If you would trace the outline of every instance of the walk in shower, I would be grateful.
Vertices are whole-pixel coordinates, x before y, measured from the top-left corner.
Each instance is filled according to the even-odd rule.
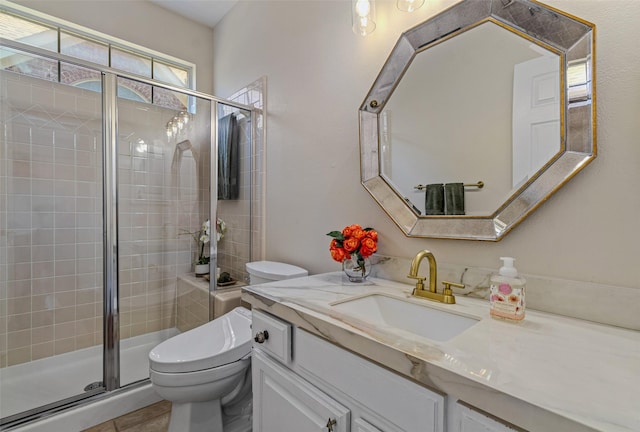
[[[192,237],[208,219],[213,232],[205,250],[213,273],[220,264],[221,254],[237,280],[244,276],[236,269],[250,258],[251,216],[252,190],[252,155],[258,109],[183,89],[16,42],[2,40],[0,60],[0,429],[5,429],[65,407],[83,403],[148,378],[148,352],[154,345],[178,332],[178,278],[193,273],[193,265],[201,250]],[[215,222],[222,212],[228,230],[219,245],[215,236]],[[218,191],[225,190],[224,201],[217,202]],[[226,144],[217,148],[221,132]],[[235,141],[226,139],[229,131],[236,135]],[[207,287],[215,292],[215,277]],[[222,190],[218,186],[219,178],[226,182]]]

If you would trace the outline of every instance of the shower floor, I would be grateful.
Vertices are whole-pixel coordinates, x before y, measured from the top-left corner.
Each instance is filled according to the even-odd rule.
[[[83,393],[86,385],[102,380],[102,346],[97,346],[0,369],[0,418],[6,417]],[[179,333],[178,329],[170,329],[126,339],[121,342],[121,386],[148,378],[148,354],[152,348],[162,341]]]

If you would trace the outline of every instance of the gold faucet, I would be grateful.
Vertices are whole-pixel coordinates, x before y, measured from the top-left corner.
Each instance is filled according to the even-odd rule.
[[[464,285],[451,282],[442,281],[445,287],[443,293],[438,293],[436,289],[437,281],[437,267],[434,255],[429,250],[422,250],[416,254],[412,261],[410,271],[407,277],[417,280],[415,289],[413,290],[412,295],[447,304],[455,304],[455,298],[450,286],[464,288]],[[425,290],[424,283],[425,277],[419,276],[418,273],[420,264],[425,257],[429,262],[429,289]]]

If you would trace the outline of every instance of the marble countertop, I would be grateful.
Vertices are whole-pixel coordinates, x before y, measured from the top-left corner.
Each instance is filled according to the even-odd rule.
[[[456,305],[444,305],[429,301],[428,306],[477,318],[478,323],[447,342],[437,342],[390,328],[375,326],[334,310],[330,304],[355,296],[376,292],[409,298],[411,285],[373,278],[365,285],[346,282],[339,272],[250,286],[243,288],[243,299],[254,307],[272,313],[306,330],[427,386],[457,398],[529,431],[640,431],[640,332],[629,330],[528,310],[524,321],[515,323],[491,319],[487,301],[458,297]]]

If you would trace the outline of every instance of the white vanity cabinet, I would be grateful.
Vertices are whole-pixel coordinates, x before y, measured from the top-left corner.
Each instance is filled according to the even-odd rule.
[[[254,420],[253,432],[310,432],[315,431],[338,432],[444,432],[444,419],[445,399],[443,395],[431,391],[324,340],[263,312],[253,310],[253,335],[260,335],[254,345],[252,365]],[[285,334],[290,334],[288,345],[281,343]],[[263,336],[266,329],[269,337]]]
[[[310,384],[280,365],[257,349],[252,358],[252,373],[254,401],[253,431],[258,432],[276,431],[281,432],[299,432],[303,431],[314,432],[326,431],[345,432],[349,431],[350,417],[350,410],[339,403]]]

